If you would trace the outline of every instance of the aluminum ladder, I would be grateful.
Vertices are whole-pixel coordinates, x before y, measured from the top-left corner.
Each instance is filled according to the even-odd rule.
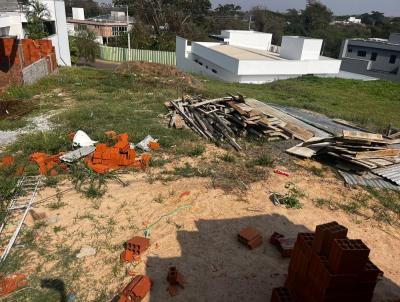
[[[6,259],[18,236],[18,235],[22,228],[26,217],[31,209],[38,192],[42,184],[43,176],[23,176],[18,182],[16,186],[16,191],[8,206],[6,216],[3,223],[0,228],[0,237],[3,241],[3,233],[12,234],[0,258],[0,263]]]

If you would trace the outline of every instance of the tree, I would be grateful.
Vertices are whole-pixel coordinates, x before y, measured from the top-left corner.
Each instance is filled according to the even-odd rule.
[[[87,30],[82,30],[78,31],[75,37],[75,43],[77,51],[78,60],[83,59],[85,65],[89,62],[94,62],[99,51],[99,49],[98,45],[96,41],[96,36],[94,32],[86,29]]]
[[[34,39],[41,39],[49,35],[48,34],[45,28],[44,22],[51,16],[48,10],[46,5],[38,0],[31,0],[26,3],[26,9],[25,13],[28,21],[27,28],[27,34],[29,38]]]
[[[286,21],[282,15],[278,13],[270,11],[268,9],[261,7],[256,7],[252,9],[251,14],[253,18],[254,29],[257,31],[271,33],[273,34],[272,43],[279,44],[284,33]]]
[[[305,10],[303,12],[303,22],[306,30],[309,32],[316,30],[324,29],[328,27],[332,19],[333,13],[327,6],[316,0],[309,0]]]
[[[220,16],[235,16],[242,13],[241,11],[242,7],[234,4],[227,4],[223,5],[219,4],[217,8],[215,8],[215,13]]]

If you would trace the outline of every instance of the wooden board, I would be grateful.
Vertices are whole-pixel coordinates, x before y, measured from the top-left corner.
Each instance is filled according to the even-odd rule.
[[[303,141],[307,141],[312,138],[314,137],[314,133],[298,126],[294,124],[290,123],[285,123],[287,124],[283,127],[281,127],[281,128],[290,133],[295,137]]]
[[[304,158],[310,158],[316,155],[316,151],[312,149],[298,145],[286,150],[287,153],[289,154],[298,156]]]
[[[382,141],[384,140],[382,135],[380,134],[375,134],[358,131],[353,131],[343,130],[343,138],[347,139],[351,139],[364,141]]]
[[[400,149],[387,149],[383,150],[373,151],[357,152],[356,157],[358,159],[376,158],[387,157],[393,157],[400,156]]]

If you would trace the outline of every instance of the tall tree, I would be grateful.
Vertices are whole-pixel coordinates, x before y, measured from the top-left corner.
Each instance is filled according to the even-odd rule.
[[[87,30],[80,30],[74,37],[76,44],[75,44],[77,51],[78,60],[83,59],[85,65],[89,62],[94,62],[99,51],[99,47],[96,41],[96,35],[93,31]]]
[[[49,19],[50,13],[47,8],[46,4],[39,2],[39,0],[31,0],[26,3],[25,12],[27,19],[27,34],[29,38],[34,39],[40,39],[48,36],[48,34],[45,27],[44,22]]]
[[[268,9],[261,7],[254,7],[251,12],[253,20],[253,28],[257,31],[271,33],[273,34],[272,42],[275,44],[279,44],[284,33],[285,26],[286,22],[284,18],[281,14],[274,12],[268,10]]]
[[[324,29],[328,27],[333,17],[333,13],[328,7],[317,0],[308,0],[306,8],[303,12],[303,20],[305,28],[308,31]]]

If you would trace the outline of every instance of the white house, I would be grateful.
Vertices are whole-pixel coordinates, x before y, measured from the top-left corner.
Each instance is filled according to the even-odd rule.
[[[294,36],[283,36],[281,48],[271,44],[272,34],[249,31],[241,31],[225,30],[217,37],[221,42],[192,42],[190,47],[187,40],[180,37],[176,37],[176,55],[178,68],[185,71],[213,77],[229,82],[252,83],[260,84],[276,80],[292,78],[310,74],[317,75],[334,75],[339,73],[341,61],[336,59],[320,56],[323,40]]]
[[[45,4],[50,14],[49,18],[45,23],[46,28],[50,35],[46,38],[51,40],[54,47],[55,47],[58,65],[63,66],[71,66],[70,52],[69,45],[66,21],[66,17],[64,0],[38,0],[44,4]],[[16,0],[7,0],[7,3],[0,4],[0,36],[16,36],[20,39],[26,38],[26,34],[25,30],[27,23],[27,19],[25,14]]]

